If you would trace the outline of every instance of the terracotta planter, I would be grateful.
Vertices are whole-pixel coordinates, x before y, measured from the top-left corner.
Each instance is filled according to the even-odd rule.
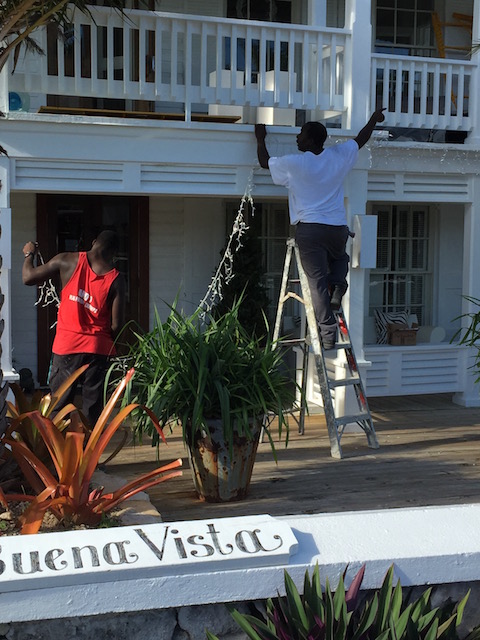
[[[188,446],[190,466],[192,472],[195,488],[201,500],[209,502],[225,502],[242,500],[247,495],[261,431],[261,424],[259,420],[251,427],[253,438],[249,439],[236,435],[234,439],[232,456],[228,444],[224,442],[221,420],[213,420],[209,422],[210,435],[199,433],[195,437],[195,441]]]

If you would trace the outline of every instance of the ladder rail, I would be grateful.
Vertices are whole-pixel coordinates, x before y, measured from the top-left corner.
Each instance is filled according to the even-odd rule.
[[[349,373],[348,378],[338,380],[330,378],[317,324],[308,280],[302,264],[299,249],[294,239],[290,237],[287,241],[287,247],[274,331],[274,347],[282,342],[280,335],[284,306],[286,301],[292,298],[304,305],[306,319],[304,339],[284,340],[284,344],[301,343],[303,351],[301,393],[299,428],[299,433],[304,433],[304,417],[306,409],[306,388],[310,348],[313,356],[322,398],[330,444],[331,454],[333,458],[342,458],[341,438],[348,424],[358,424],[366,434],[368,446],[375,448],[379,447],[374,428],[362,379],[359,373],[347,323],[341,307],[338,311],[334,311],[339,337],[336,348],[344,351]],[[354,388],[359,413],[353,415],[337,416],[332,395],[337,388]],[[299,278],[294,280],[289,278],[294,257]],[[289,290],[289,282],[299,284],[301,289],[301,296]]]

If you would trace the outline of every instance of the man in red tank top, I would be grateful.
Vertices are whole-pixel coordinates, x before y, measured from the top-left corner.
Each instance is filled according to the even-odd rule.
[[[103,408],[103,389],[109,357],[115,354],[114,340],[124,323],[125,295],[125,280],[115,267],[113,261],[118,248],[118,235],[113,231],[106,230],[101,232],[88,252],[67,252],[58,254],[45,264],[34,266],[34,260],[38,246],[33,242],[27,242],[23,249],[25,258],[22,271],[23,282],[27,285],[38,285],[55,276],[60,276],[62,288],[58,313],[56,333],[53,345],[52,363],[49,378],[49,385],[53,395],[66,379],[83,364],[90,364],[83,377],[82,397],[84,413],[91,426],[95,424]],[[73,385],[60,403],[59,408],[74,399],[77,385]]]

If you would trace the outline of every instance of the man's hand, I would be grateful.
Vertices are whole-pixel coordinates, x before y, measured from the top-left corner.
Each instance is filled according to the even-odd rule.
[[[36,242],[30,241],[25,244],[23,248],[23,252],[24,256],[32,255],[35,256],[37,252],[38,248],[38,244]]]
[[[264,141],[266,137],[267,133],[265,124],[256,124],[255,127],[255,134],[257,141]]]
[[[358,134],[355,139],[360,149],[367,143],[370,138],[373,131],[377,123],[382,123],[385,119],[383,112],[387,109],[385,108],[381,107],[374,111],[369,120],[365,126]]]
[[[387,109],[385,108],[379,108],[372,114],[371,119],[376,121],[374,122],[378,123],[382,123],[385,119],[384,113],[383,112]]]

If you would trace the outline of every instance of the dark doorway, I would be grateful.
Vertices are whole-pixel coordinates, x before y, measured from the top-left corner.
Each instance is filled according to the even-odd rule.
[[[116,263],[117,268],[126,276],[127,289],[126,319],[138,324],[142,328],[148,329],[149,319],[149,237],[148,198],[102,195],[88,196],[84,195],[38,194],[37,199],[37,238],[43,259],[47,261],[58,252],[71,251],[86,251],[90,249],[92,242],[102,229],[113,229],[118,232],[120,239],[120,249]],[[56,308],[53,304],[45,307],[38,305],[38,377],[40,385],[46,385],[51,354],[51,348],[55,334]],[[59,283],[54,283],[59,291]]]

